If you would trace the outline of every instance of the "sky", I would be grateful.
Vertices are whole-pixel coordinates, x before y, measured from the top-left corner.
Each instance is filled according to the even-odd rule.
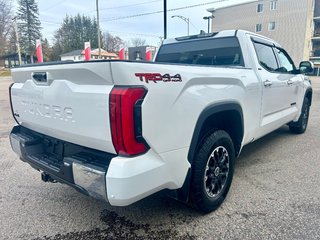
[[[161,43],[161,38],[164,34],[163,25],[163,12],[156,13],[163,10],[163,0],[99,0],[100,18],[100,27],[103,32],[107,31],[112,34],[120,37],[129,44],[132,38],[139,38],[146,39],[146,44],[157,46]],[[207,31],[208,22],[202,18],[211,14],[206,9],[215,8],[246,2],[253,0],[167,0],[167,38],[170,38],[187,35],[187,23],[177,17],[172,18],[173,15],[179,15],[189,19],[190,23],[189,29],[190,35],[197,34],[202,30]],[[37,0],[39,9],[39,15],[42,25],[42,34],[52,44],[54,32],[60,27],[62,22],[66,15],[73,16],[79,13],[88,16],[96,16],[96,0]],[[142,15],[145,13],[155,13],[149,15]],[[178,8],[185,8],[183,9],[174,10]],[[195,8],[194,5],[200,5]]]

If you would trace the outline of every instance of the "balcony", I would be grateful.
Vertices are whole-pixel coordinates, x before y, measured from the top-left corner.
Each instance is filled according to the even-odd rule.
[[[316,50],[311,51],[310,58],[312,60],[320,60],[320,49],[316,49]]]
[[[319,29],[315,29],[318,31],[314,32],[312,39],[312,40],[316,41],[320,41],[320,33]]]
[[[314,2],[314,15],[315,17],[319,17],[320,15],[320,1],[316,0]]]

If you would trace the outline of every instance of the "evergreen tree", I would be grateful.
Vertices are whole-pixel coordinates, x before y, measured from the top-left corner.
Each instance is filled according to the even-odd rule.
[[[95,18],[91,19],[90,17],[78,15],[72,17],[66,16],[60,28],[56,32],[54,36],[54,43],[53,50],[54,58],[57,58],[58,55],[70,51],[84,48],[84,42],[91,41],[91,48],[98,48],[97,27],[97,23]]]
[[[85,16],[78,15],[74,16],[70,16],[66,15],[61,26],[55,33],[54,38],[54,42],[50,54],[50,60],[59,60],[59,55],[71,51],[80,49],[84,49],[84,42],[91,41],[91,49],[98,48],[98,44],[97,29],[98,28],[96,19]],[[101,34],[101,38],[102,47],[109,51],[118,51],[120,47],[124,44],[122,39],[116,36],[115,37],[108,33],[104,34]]]
[[[36,40],[41,38],[41,24],[39,18],[39,14],[37,2],[34,0],[18,0],[18,11],[17,15],[19,31],[21,48],[31,56],[31,62],[33,62],[33,54],[35,50]]]

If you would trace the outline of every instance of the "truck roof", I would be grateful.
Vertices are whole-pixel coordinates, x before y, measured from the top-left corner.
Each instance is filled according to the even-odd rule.
[[[218,32],[206,33],[203,31],[199,32],[201,33],[196,35],[185,36],[174,38],[164,40],[162,44],[164,45],[166,44],[170,44],[179,42],[184,41],[194,41],[203,39],[208,38],[212,38],[229,37],[236,36],[240,34],[249,34],[263,39],[267,41],[272,43],[280,48],[280,44],[269,38],[249,31],[240,29],[234,29],[232,30],[225,30]]]

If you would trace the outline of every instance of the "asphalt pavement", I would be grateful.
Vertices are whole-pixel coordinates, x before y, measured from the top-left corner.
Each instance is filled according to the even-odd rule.
[[[8,138],[9,133],[14,123],[11,115],[8,97],[8,87],[11,82],[10,78],[0,78],[0,239],[36,239],[41,240],[48,239],[52,240],[81,239],[291,239],[320,239],[320,84],[320,78],[313,79],[314,93],[310,119],[308,129],[304,135],[292,135],[286,126],[245,147],[240,157],[236,162],[234,179],[228,196],[223,204],[217,211],[204,215],[166,196],[163,191],[127,207],[114,207],[81,194],[66,185],[41,182],[40,173],[18,159],[17,155],[12,152]]]

